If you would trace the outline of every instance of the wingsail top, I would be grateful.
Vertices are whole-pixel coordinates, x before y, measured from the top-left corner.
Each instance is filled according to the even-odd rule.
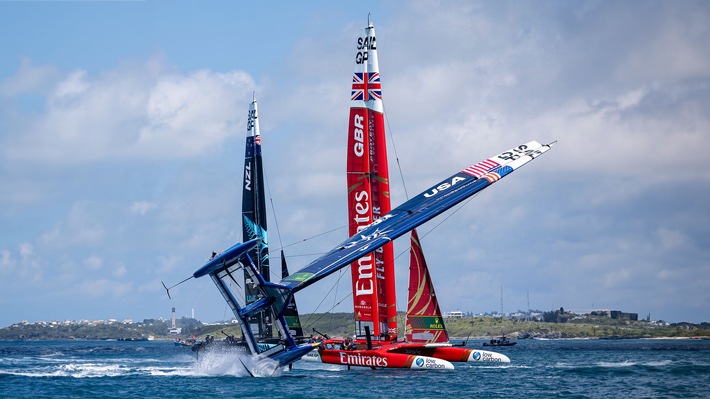
[[[391,210],[389,180],[381,84],[377,55],[377,46],[374,26],[368,22],[368,26],[356,40],[355,71],[352,78],[351,99],[348,134],[347,176],[349,235],[353,236]],[[356,260],[351,266],[353,299],[356,323],[355,332],[361,338],[365,338],[365,327],[369,327],[373,340],[395,340],[397,333],[393,245],[389,244]]]

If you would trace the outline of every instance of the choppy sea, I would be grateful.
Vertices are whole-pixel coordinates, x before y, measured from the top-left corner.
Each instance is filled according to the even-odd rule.
[[[300,361],[290,370],[282,370],[272,377],[251,378],[237,359],[227,356],[207,356],[197,360],[189,349],[175,346],[172,342],[64,341],[36,342],[0,342],[0,395],[4,398],[188,398],[214,397],[227,398],[443,398],[479,397],[488,398],[710,398],[710,340],[520,340],[516,346],[495,349],[511,357],[511,363],[499,365],[458,363],[455,370],[430,371],[350,369]],[[471,341],[468,346],[480,348],[481,341]]]

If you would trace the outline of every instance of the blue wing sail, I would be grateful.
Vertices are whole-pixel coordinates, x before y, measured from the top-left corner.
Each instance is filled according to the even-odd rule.
[[[493,160],[495,165],[483,173],[475,173],[468,168],[446,179],[394,209],[357,234],[344,241],[332,250],[297,272],[282,280],[279,284],[296,292],[314,283],[356,260],[415,228],[471,196],[481,191],[528,162],[550,149],[553,144],[543,145],[533,141],[514,148],[480,163]]]

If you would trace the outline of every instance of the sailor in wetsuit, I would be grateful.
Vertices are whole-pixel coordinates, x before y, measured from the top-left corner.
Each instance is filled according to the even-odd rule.
[[[340,347],[341,350],[355,350],[356,348],[352,341],[349,338],[345,337]]]

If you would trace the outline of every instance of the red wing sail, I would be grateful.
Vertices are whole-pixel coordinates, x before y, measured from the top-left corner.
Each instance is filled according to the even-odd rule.
[[[408,342],[442,343],[448,343],[449,339],[434,289],[416,230],[412,230],[411,237],[408,298],[408,304],[406,318],[405,335]]]
[[[356,68],[352,82],[347,161],[349,235],[353,236],[391,210],[389,190],[389,182],[380,76],[378,67],[374,27],[370,24],[363,35],[357,39]],[[351,266],[353,297],[356,322],[356,336],[365,337],[365,327],[369,327],[374,340],[385,340],[396,339],[397,330],[396,315],[396,302],[394,280],[394,251],[391,243],[355,261]]]

